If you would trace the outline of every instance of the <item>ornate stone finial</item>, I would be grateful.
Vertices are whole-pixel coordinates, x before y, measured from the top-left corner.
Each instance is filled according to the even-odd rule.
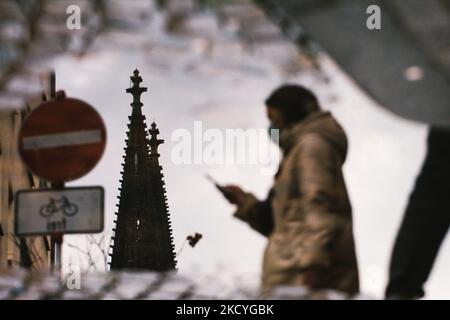
[[[133,72],[133,76],[130,77],[131,81],[133,82],[133,86],[130,88],[126,89],[126,93],[131,93],[133,96],[133,101],[130,105],[134,108],[135,107],[142,107],[143,105],[141,101],[140,102],[140,97],[142,93],[147,91],[147,87],[140,87],[140,83],[142,82],[142,78],[143,77],[139,76],[139,72],[136,68]]]
[[[157,149],[160,144],[164,143],[164,140],[162,139],[158,139],[157,136],[160,133],[158,128],[157,127],[155,122],[154,121],[151,125],[151,129],[149,130],[150,138],[149,142],[150,148],[150,155],[153,156],[159,156]]]

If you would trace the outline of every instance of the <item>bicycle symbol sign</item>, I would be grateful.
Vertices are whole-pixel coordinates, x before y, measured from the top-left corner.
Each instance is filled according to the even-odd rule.
[[[61,198],[57,200],[53,199],[55,198],[50,198],[49,203],[40,207],[39,213],[42,217],[49,218],[58,212],[62,212],[65,215],[70,217],[76,215],[78,211],[78,206],[75,204],[70,202],[66,196],[61,196]]]
[[[103,188],[99,186],[92,187],[83,187],[67,188],[60,190],[43,189],[35,190],[22,190],[16,193],[15,230],[15,235],[39,235],[61,233],[65,234],[76,233],[95,233],[103,231],[104,192]]]

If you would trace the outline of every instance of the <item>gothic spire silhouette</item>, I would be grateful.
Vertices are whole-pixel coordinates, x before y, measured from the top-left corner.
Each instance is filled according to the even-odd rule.
[[[159,155],[156,148],[165,141],[158,138],[159,131],[153,121],[150,132],[151,139],[148,139],[148,134],[144,116],[141,111],[142,104],[140,95],[148,89],[140,86],[142,79],[137,68],[130,78],[133,85],[125,91],[133,95],[133,100],[131,104],[132,110],[128,127],[121,183],[117,217],[111,246],[112,250],[110,266],[111,270],[126,269],[134,269],[160,271],[167,271],[175,269],[176,265],[169,211],[161,166],[158,159]]]

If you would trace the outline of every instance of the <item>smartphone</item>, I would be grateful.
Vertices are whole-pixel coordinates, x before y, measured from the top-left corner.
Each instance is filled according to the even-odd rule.
[[[224,190],[223,186],[222,186],[213,178],[208,174],[205,175],[208,180],[213,183],[218,190],[223,194],[225,194],[225,190]]]

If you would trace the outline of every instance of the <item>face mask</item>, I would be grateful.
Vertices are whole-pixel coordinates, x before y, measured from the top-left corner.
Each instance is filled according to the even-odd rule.
[[[281,130],[272,122],[271,122],[269,127],[268,128],[268,134],[270,138],[274,143],[278,144],[279,142],[279,138]]]

